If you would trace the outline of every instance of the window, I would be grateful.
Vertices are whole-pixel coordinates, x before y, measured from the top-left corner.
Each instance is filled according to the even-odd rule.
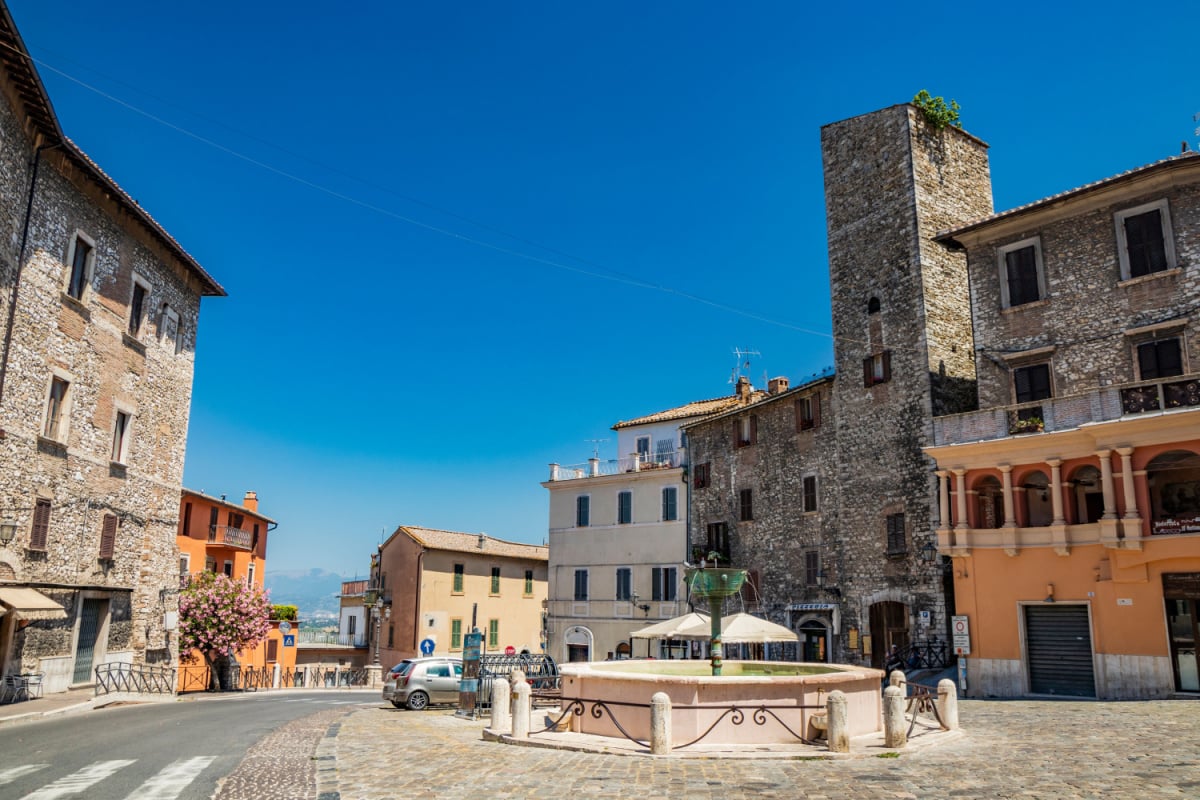
[[[1181,346],[1178,338],[1143,343],[1137,346],[1137,354],[1140,380],[1146,380],[1184,375]]]
[[[462,619],[456,618],[451,620],[450,649],[457,650],[462,647]]]
[[[651,437],[647,436],[640,436],[636,438],[636,451],[639,462],[643,462],[647,460],[649,456],[651,443]]]
[[[527,569],[524,573],[524,596],[531,596],[533,593],[533,584],[534,580],[533,575],[533,570]]]
[[[129,444],[129,430],[131,419],[131,414],[122,411],[118,411],[115,419],[111,459],[115,463],[122,464],[126,463]]]
[[[704,556],[711,552],[716,552],[720,559],[728,563],[730,559],[730,548],[727,523],[720,522],[707,524],[707,549]]]
[[[868,302],[868,314],[871,315],[880,313],[881,309],[881,303],[878,297],[871,297]]]
[[[590,497],[586,495],[581,495],[576,498],[576,527],[588,527],[590,523]]]
[[[739,521],[753,521],[753,502],[752,489],[744,489],[739,491]]]
[[[182,535],[187,538],[190,534],[190,519],[192,511],[192,503],[187,501],[184,505],[184,509],[182,523]]]
[[[279,640],[273,638],[267,640],[267,651],[266,658],[267,662],[274,662],[278,661],[278,650]]]
[[[456,562],[453,566],[453,572],[452,593],[457,594],[462,594],[464,590],[463,588],[464,576],[464,564]]]
[[[656,601],[669,602],[675,601],[677,596],[677,567],[653,567],[652,572],[652,599]]]
[[[1017,403],[1028,403],[1052,397],[1052,392],[1049,363],[1042,363],[1013,369],[1014,390]]]
[[[347,636],[354,636],[356,632],[357,620],[357,616],[352,615],[347,618]]]
[[[574,601],[588,601],[588,570],[584,569],[576,569],[574,573]]]
[[[102,519],[101,534],[99,548],[99,560],[112,561],[114,557],[115,549],[115,542],[118,525],[118,519],[116,515],[112,514],[105,514]]]
[[[757,435],[757,416],[752,414],[741,418],[733,420],[735,445],[738,447],[743,447],[752,445],[756,443]]]
[[[630,601],[632,594],[631,584],[632,582],[632,570],[628,567],[620,567],[616,569],[616,578],[615,599],[619,601]]]
[[[889,381],[891,376],[890,359],[890,351],[884,351],[874,355],[864,358],[864,384],[866,388]]]
[[[698,464],[694,466],[693,482],[695,489],[707,488],[710,484],[710,464],[706,462],[702,464]]]
[[[795,403],[796,425],[798,431],[810,430],[819,426],[820,422],[820,398],[818,393],[797,399]]]
[[[677,504],[677,489],[674,487],[665,487],[662,491],[662,521],[674,521],[678,519]]]
[[[135,274],[133,278],[133,285],[130,303],[130,308],[128,326],[128,332],[130,336],[137,338],[142,328],[143,322],[145,302],[149,292],[149,287]]]
[[[231,578],[233,577],[233,569],[234,565],[232,561],[228,560],[224,561],[223,570],[224,575]]]
[[[253,550],[257,550],[258,546],[260,530],[260,525],[256,522],[253,526],[252,537],[251,542]]]
[[[246,585],[253,587],[255,584],[255,563],[251,563],[247,566],[246,581]]]
[[[489,619],[488,647],[495,648],[499,646],[499,619]]]
[[[632,520],[632,493],[628,491],[623,491],[618,493],[617,524],[629,524]]]
[[[815,550],[810,550],[805,552],[805,583],[810,586],[819,584],[820,565],[819,556],[819,552]]]
[[[179,315],[164,302],[161,310],[158,329],[158,337],[160,341],[169,343],[175,347],[178,352],[179,320]]]
[[[212,541],[216,531],[219,521],[218,515],[220,510],[216,507],[212,507],[210,510],[210,541]]]
[[[179,566],[180,583],[181,587],[186,585],[190,575],[190,554],[186,553],[180,553]]]
[[[1122,279],[1134,278],[1175,268],[1175,252],[1168,204],[1166,199],[1119,211],[1115,215],[1119,255]]]
[[[45,438],[57,441],[62,441],[65,433],[65,421],[66,401],[69,382],[62,378],[55,376],[51,380],[43,434]]]
[[[29,549],[35,551],[45,551],[47,547],[51,507],[51,500],[43,498],[36,498],[30,538]]]
[[[240,530],[244,521],[244,515],[230,510],[227,514],[227,524],[229,528],[238,529]]]
[[[1042,258],[1039,238],[1033,238],[1007,245],[999,249],[1001,276],[1001,305],[1006,308],[1034,302],[1042,298],[1043,290],[1043,273]]]
[[[803,491],[803,512],[814,512],[818,510],[817,497],[817,481],[816,476],[812,475],[804,476],[802,481]]]
[[[206,556],[205,563],[205,571],[216,573],[217,569],[217,563],[215,557],[210,556]]]
[[[887,555],[904,555],[907,551],[905,528],[905,517],[904,513],[889,514],[886,519]]]
[[[77,300],[82,300],[85,289],[89,281],[92,270],[94,257],[94,244],[81,234],[77,233],[72,242],[69,254],[69,259],[71,266],[71,271],[66,294]]]
[[[389,649],[394,647],[394,623],[389,623],[388,630],[388,637],[387,646]]]
[[[491,575],[490,594],[494,596],[500,594],[500,567],[494,565],[491,569]]]

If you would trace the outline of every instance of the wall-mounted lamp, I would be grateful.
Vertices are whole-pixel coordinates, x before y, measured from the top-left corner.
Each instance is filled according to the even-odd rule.
[[[649,603],[643,604],[639,604],[639,596],[635,591],[631,596],[631,601],[633,606],[643,611],[645,616],[648,618],[648,613],[651,607]]]
[[[7,546],[12,542],[15,536],[17,526],[15,522],[9,519],[5,519],[0,524],[0,545]]]
[[[933,563],[938,557],[937,547],[934,543],[932,538],[926,540],[925,544],[918,549],[918,554],[921,561],[925,563]]]
[[[1055,602],[1054,594],[1055,590],[1054,584],[1051,583],[1046,585],[1047,595],[1044,602],[1049,603]]]

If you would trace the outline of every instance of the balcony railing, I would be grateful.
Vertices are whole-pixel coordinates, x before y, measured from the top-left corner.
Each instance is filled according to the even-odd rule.
[[[624,458],[604,460],[594,458],[583,464],[569,465],[550,464],[550,481],[566,480],[680,467],[686,463],[682,449],[665,453],[654,453],[632,454]]]
[[[228,526],[214,525],[210,529],[208,540],[209,545],[232,547],[247,550],[253,549],[252,533]]]
[[[360,596],[365,594],[367,590],[369,581],[365,580],[346,581],[342,583],[341,596],[345,597]]]
[[[1030,403],[995,407],[984,410],[934,418],[933,423],[933,441],[936,446],[994,440],[1016,435],[1073,430],[1085,424],[1117,420],[1123,418],[1190,407],[1200,407],[1200,375],[1190,375],[1101,388],[1086,393],[1045,399]]]
[[[367,646],[365,633],[345,634],[330,631],[314,630],[307,630],[302,628],[298,632],[297,644],[306,644],[351,647],[363,648]]]

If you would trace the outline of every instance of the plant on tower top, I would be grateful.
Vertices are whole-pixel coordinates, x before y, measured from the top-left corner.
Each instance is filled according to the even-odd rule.
[[[950,126],[961,129],[962,125],[959,116],[960,106],[952,99],[948,105],[942,96],[932,97],[927,90],[923,89],[913,97],[912,105],[916,106],[933,126],[940,130]]]

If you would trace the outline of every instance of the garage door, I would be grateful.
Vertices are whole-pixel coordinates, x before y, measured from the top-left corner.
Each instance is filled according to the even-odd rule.
[[[1087,605],[1056,605],[1025,606],[1026,643],[1031,693],[1078,697],[1095,697],[1095,689],[1092,649]]]

